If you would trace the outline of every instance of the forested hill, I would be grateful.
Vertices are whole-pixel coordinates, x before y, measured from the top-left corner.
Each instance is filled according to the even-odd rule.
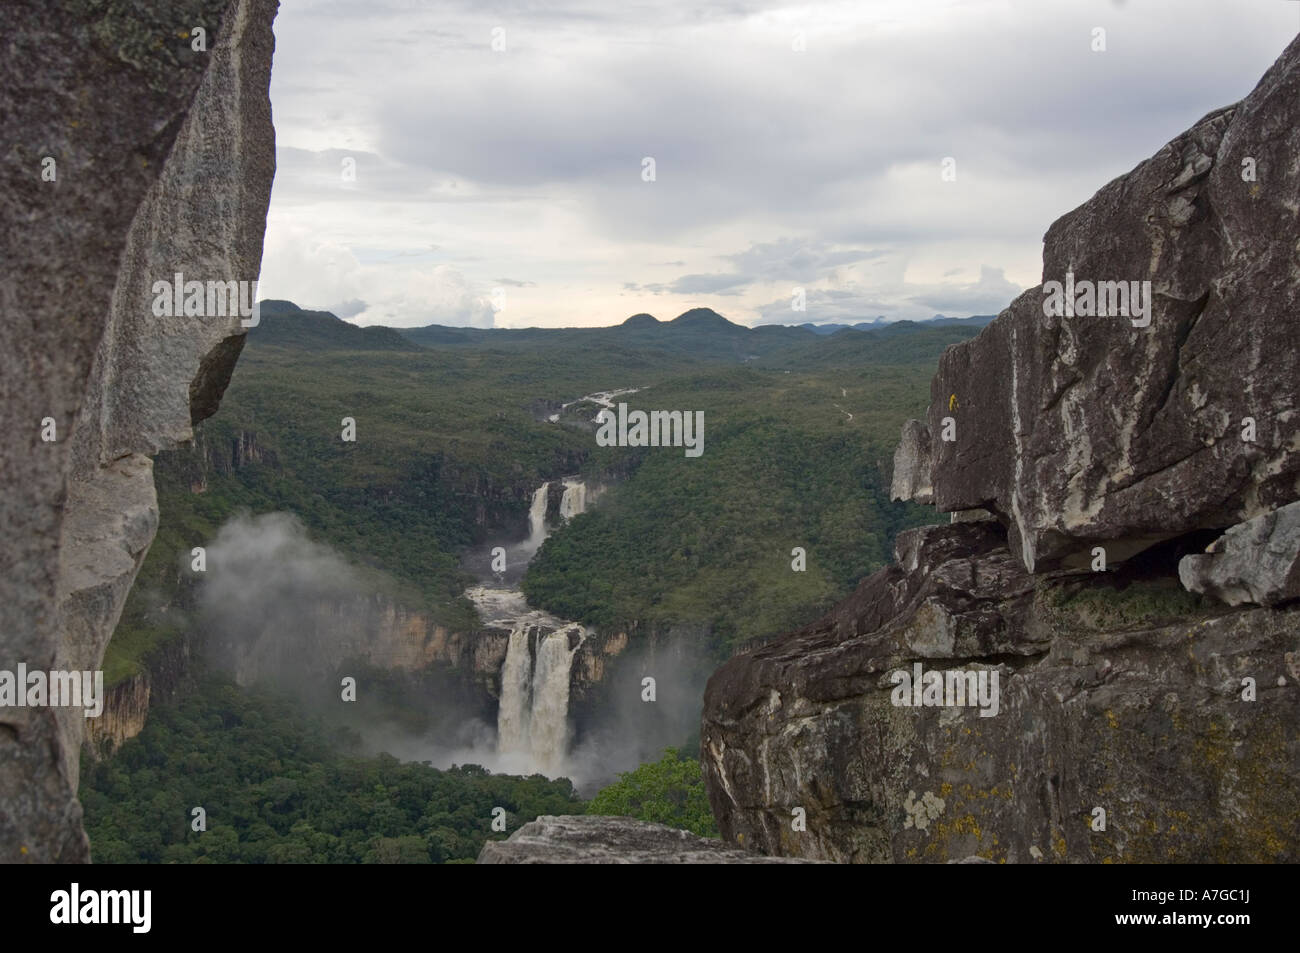
[[[988,316],[959,319],[938,317],[932,322],[899,322],[886,324],[834,325],[814,330],[814,326],[763,325],[751,328],[736,324],[708,308],[695,308],[665,322],[645,313],[633,315],[620,324],[593,328],[477,328],[434,325],[417,328],[357,327],[327,312],[304,310],[287,301],[269,300],[260,303],[261,322],[249,333],[249,345],[274,346],[300,350],[465,350],[510,353],[541,349],[549,352],[580,351],[596,354],[635,352],[645,358],[674,362],[705,363],[751,362],[769,358],[784,369],[792,361],[838,361],[848,354],[861,355],[877,352],[873,362],[883,359],[909,361],[934,359],[946,344],[967,339],[989,321]]]

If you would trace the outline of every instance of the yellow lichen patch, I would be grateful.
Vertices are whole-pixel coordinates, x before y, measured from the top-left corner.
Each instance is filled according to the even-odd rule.
[[[942,797],[947,798],[951,795],[953,789],[952,784],[948,782],[943,782],[940,787],[940,793]]]
[[[1259,862],[1276,861],[1289,852],[1292,839],[1288,831],[1293,828],[1297,811],[1295,791],[1284,773],[1275,769],[1280,753],[1287,751],[1288,742],[1281,724],[1253,725],[1249,734],[1238,741],[1221,723],[1212,721],[1200,734],[1197,745],[1199,759],[1212,770],[1218,795],[1240,805],[1241,815],[1247,821],[1229,835],[1217,836],[1213,861],[1223,863],[1250,861]],[[1195,830],[1198,825],[1186,817],[1183,824]]]
[[[1110,727],[1115,730],[1119,729],[1120,725],[1117,717],[1113,711],[1108,709],[1104,712]]]
[[[1060,857],[1064,858],[1067,853],[1067,843],[1062,833],[1058,831],[1055,836],[1052,842],[1052,846],[1055,853]]]

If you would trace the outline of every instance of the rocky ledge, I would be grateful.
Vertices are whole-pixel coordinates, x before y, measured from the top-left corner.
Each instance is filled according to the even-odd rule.
[[[505,841],[496,841],[485,844],[477,860],[479,864],[696,864],[792,862],[781,858],[770,858],[728,847],[719,840],[701,837],[686,831],[625,817],[576,815],[572,816],[542,816],[520,828]]]

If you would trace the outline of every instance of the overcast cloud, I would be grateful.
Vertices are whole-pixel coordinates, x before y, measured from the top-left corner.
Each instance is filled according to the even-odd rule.
[[[706,305],[741,323],[836,322],[995,313],[1041,278],[1041,238],[1050,224],[1211,110],[1244,97],[1300,28],[1300,3],[1283,0],[966,0],[894,0],[827,3],[423,2],[419,0],[282,0],[271,91],[279,157],[259,291],[367,324],[540,326],[609,325],[643,310],[664,319]],[[791,311],[794,288],[806,288],[807,312]],[[941,180],[943,158],[956,160],[956,181]],[[1105,52],[1091,50],[1096,27],[1105,28]],[[655,181],[643,181],[644,158],[655,159]]]

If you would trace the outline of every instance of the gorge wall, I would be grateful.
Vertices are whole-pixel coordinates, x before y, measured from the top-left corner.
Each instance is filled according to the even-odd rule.
[[[1151,282],[1149,325],[1135,313],[1092,313],[1082,297],[1072,314],[1045,314],[1045,285],[1026,291],[975,339],[948,348],[933,379],[927,422],[908,422],[895,461],[894,495],[953,513],[953,523],[900,533],[894,566],[878,572],[824,619],[726,663],[709,681],[702,724],[702,756],[711,803],[725,839],[765,853],[842,861],[943,861],[975,855],[1002,862],[1259,862],[1300,860],[1300,531],[1300,435],[1296,427],[1300,388],[1300,38],[1241,103],[1214,112],[1051,227],[1045,237],[1043,283]],[[930,696],[931,672],[962,672],[962,686],[992,688],[983,708],[944,686]]]
[[[186,0],[143,7],[87,8],[81,13],[31,0],[16,0],[0,9],[3,91],[5,186],[0,199],[7,222],[0,275],[0,421],[13,438],[0,453],[0,525],[0,668],[96,670],[158,522],[151,456],[190,437],[192,424],[214,412],[244,341],[240,317],[155,316],[153,284],[179,273],[199,282],[256,280],[274,165],[274,138],[268,94],[276,0]],[[0,711],[0,861],[86,861],[90,853],[77,800],[78,758],[86,721],[80,709],[6,708]],[[192,32],[197,25],[206,31],[203,45]]]

